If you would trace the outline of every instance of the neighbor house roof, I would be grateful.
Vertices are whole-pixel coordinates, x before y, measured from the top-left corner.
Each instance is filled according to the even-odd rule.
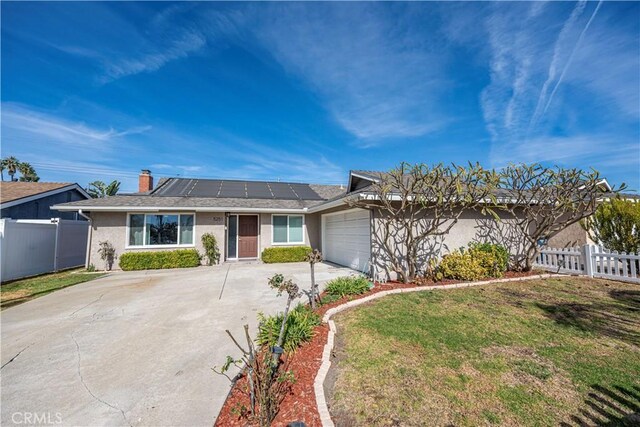
[[[156,188],[149,192],[114,196],[103,198],[79,201],[54,206],[56,210],[114,211],[138,210],[142,211],[189,209],[207,211],[300,211],[345,194],[344,186],[262,181],[218,180],[178,178],[161,178]]]
[[[0,181],[0,201],[2,208],[6,208],[61,192],[72,190],[76,190],[88,198],[91,197],[78,184],[74,183],[37,182],[27,182],[9,181],[11,182]]]

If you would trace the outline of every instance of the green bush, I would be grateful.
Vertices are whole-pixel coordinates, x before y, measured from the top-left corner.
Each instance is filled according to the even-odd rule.
[[[443,278],[468,281],[477,280],[486,277],[486,271],[481,264],[479,259],[473,256],[470,251],[461,250],[445,255],[442,259],[437,269]]]
[[[283,348],[288,352],[292,352],[306,342],[310,341],[314,335],[314,328],[320,324],[320,316],[309,308],[307,305],[300,304],[292,310],[289,313],[285,327],[284,343]],[[259,312],[258,317],[260,323],[257,340],[260,345],[274,346],[277,342],[283,318],[283,312],[273,316],[266,316]]]
[[[121,269],[126,271],[137,270],[160,269],[194,267],[199,266],[201,258],[200,255],[196,249],[180,249],[182,250],[162,251],[128,252],[121,255],[119,263]]]
[[[510,256],[508,250],[503,246],[498,244],[486,243],[474,243],[470,245],[470,251],[477,252],[483,252],[491,254],[495,258],[495,262],[497,263],[495,267],[500,273],[504,273],[508,269],[509,261]]]
[[[262,253],[262,261],[265,263],[276,263],[299,262],[304,262],[308,253],[312,251],[311,247],[307,246],[292,246],[290,247],[272,247],[264,249]]]
[[[508,253],[506,249],[500,245],[486,244],[476,244],[465,250],[464,248],[446,255],[442,259],[439,264],[434,270],[433,276],[437,279],[445,278],[449,279],[469,281],[478,280],[488,278],[496,278],[501,277],[507,268],[508,258]]]
[[[363,293],[370,289],[371,285],[367,278],[363,276],[346,276],[342,277],[339,277],[330,281],[325,288],[326,293],[333,296],[343,297],[349,295],[358,295]]]

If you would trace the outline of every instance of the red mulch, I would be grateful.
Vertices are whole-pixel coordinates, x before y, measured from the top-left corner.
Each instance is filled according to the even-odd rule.
[[[281,404],[279,412],[272,425],[278,427],[286,427],[291,421],[302,421],[309,427],[321,426],[314,391],[314,381],[321,364],[322,353],[327,340],[329,325],[322,324],[316,328],[314,338],[309,342],[300,347],[292,356],[289,367],[294,372],[295,382]],[[248,395],[243,391],[247,389],[246,378],[243,376],[238,380],[228,396],[215,423],[216,427],[231,427],[252,426],[256,425],[232,411],[243,405],[248,408],[249,404]],[[353,298],[346,297],[318,308],[317,312],[321,317],[330,309],[351,300],[360,298],[387,290],[425,286],[442,286],[461,282],[459,281],[446,279],[440,282],[424,281],[420,286],[398,282],[376,283],[373,289],[366,293]],[[509,272],[505,273],[503,278],[525,277],[541,273],[537,271],[521,272]]]

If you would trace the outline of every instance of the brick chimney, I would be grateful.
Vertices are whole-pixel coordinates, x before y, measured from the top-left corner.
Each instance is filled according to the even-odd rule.
[[[151,171],[149,170],[143,169],[140,174],[139,177],[139,192],[147,192],[152,190],[153,188],[153,178],[151,175]]]

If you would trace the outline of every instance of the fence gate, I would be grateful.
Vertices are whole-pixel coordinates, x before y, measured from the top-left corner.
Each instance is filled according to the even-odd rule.
[[[2,282],[20,278],[84,265],[86,257],[87,239],[89,223],[85,221],[62,220],[56,218],[49,220],[20,220],[0,219],[0,278]]]

